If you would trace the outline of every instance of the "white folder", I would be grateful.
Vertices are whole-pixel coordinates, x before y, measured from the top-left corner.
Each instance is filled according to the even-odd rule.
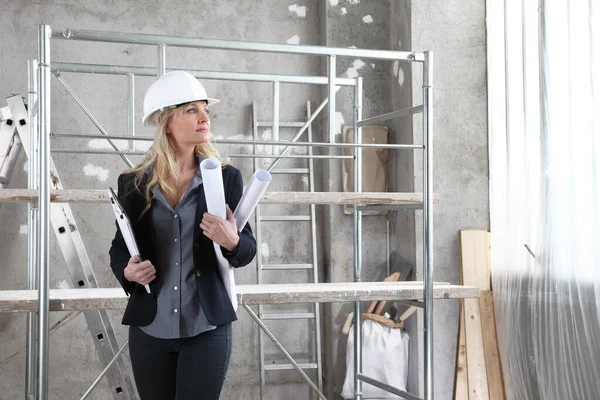
[[[108,193],[119,228],[128,248],[129,252],[132,257],[137,255],[141,257],[139,249],[137,245],[132,226],[129,218],[118,200],[117,196],[113,189],[109,187]],[[149,285],[147,283],[145,286],[147,293],[151,293]]]

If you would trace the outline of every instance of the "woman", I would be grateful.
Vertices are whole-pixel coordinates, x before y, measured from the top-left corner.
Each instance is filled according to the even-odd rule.
[[[248,224],[238,233],[230,207],[235,209],[243,194],[243,183],[239,170],[227,164],[222,168],[225,197],[227,204],[227,220],[208,214],[199,166],[201,159],[218,156],[210,141],[209,105],[219,102],[209,98],[200,82],[187,72],[175,71],[163,75],[148,90],[144,99],[144,124],[157,126],[153,145],[139,165],[118,177],[118,198],[131,220],[143,261],[136,257],[130,257],[123,237],[118,228],[110,250],[111,268],[124,289],[130,296],[123,318],[123,324],[130,325],[129,344],[132,367],[137,388],[142,400],[157,400],[218,399],[228,367],[231,350],[231,322],[237,319],[218,269],[213,241],[221,246],[222,253],[233,267],[242,267],[251,262],[256,252],[256,243]],[[144,288],[147,283],[151,293]]]

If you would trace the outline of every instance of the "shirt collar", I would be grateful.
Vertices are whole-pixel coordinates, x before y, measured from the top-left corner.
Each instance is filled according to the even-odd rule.
[[[196,173],[192,181],[190,190],[194,190],[195,189],[203,183],[201,171],[200,166],[201,162],[207,158],[202,156],[197,156],[198,166]],[[159,185],[155,185],[152,189],[152,193],[155,197],[159,189]],[[150,173],[150,170],[148,170],[148,173]]]

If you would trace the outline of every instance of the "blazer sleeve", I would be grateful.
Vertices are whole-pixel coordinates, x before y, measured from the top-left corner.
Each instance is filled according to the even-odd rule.
[[[115,219],[116,232],[109,251],[111,268],[115,276],[127,294],[129,294],[133,292],[136,283],[128,281],[124,276],[124,270],[131,258],[124,239],[119,228],[118,224]],[[130,196],[125,196],[125,175],[120,175],[118,179],[118,199],[127,213],[130,208],[127,202],[130,201]]]
[[[240,232],[239,230],[239,242],[238,247],[231,252],[221,246],[222,254],[234,268],[242,267],[250,263],[256,255],[256,242],[249,223],[246,224]],[[243,180],[240,171],[234,168],[235,173],[229,188],[228,189],[229,195],[228,204],[231,210],[234,212],[243,194]]]

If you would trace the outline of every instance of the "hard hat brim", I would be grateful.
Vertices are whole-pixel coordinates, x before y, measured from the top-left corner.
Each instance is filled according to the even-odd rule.
[[[158,126],[157,119],[158,115],[165,109],[160,109],[154,110],[146,114],[142,118],[142,122],[144,126]],[[220,102],[220,100],[213,98],[205,98],[207,99],[192,100],[185,103],[190,103],[194,101],[206,101],[208,106],[211,106]]]

